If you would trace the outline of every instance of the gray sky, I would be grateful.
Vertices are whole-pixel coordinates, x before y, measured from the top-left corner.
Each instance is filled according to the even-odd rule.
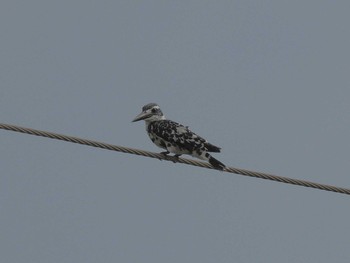
[[[1,47],[0,52],[0,117],[2,123],[13,124],[153,151],[161,151],[151,143],[145,132],[143,123],[130,123],[145,103],[157,102],[168,118],[182,123],[224,150],[214,156],[227,165],[350,188],[349,162],[350,106],[350,58],[349,1],[257,1],[65,1],[24,1],[2,0],[0,6]],[[1,152],[0,201],[0,253],[2,262],[30,263],[53,262],[282,262],[350,262],[349,242],[350,198],[344,195],[229,174],[52,140],[1,130],[0,135]]]

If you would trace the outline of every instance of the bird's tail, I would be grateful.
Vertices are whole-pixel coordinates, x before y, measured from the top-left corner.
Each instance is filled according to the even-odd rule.
[[[210,155],[209,158],[209,163],[213,166],[218,169],[223,170],[223,168],[227,167],[222,163]]]
[[[208,152],[220,152],[221,148],[207,142],[205,146],[208,150]]]

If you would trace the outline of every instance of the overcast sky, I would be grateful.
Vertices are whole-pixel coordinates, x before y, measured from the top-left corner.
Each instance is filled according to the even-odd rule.
[[[2,0],[0,4],[0,122],[49,131],[157,152],[161,151],[149,140],[142,123],[130,123],[148,102],[157,102],[167,117],[183,124],[223,150],[214,157],[231,166],[349,188],[350,108],[350,30],[349,1],[300,0],[180,1],[85,1],[81,0],[41,1]],[[31,263],[64,262],[161,262],[274,262],[350,262],[349,240],[350,196],[268,181],[110,151],[0,130],[0,252],[1,262]]]

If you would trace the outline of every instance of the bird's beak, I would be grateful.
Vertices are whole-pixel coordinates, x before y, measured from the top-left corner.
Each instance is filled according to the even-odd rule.
[[[149,118],[149,114],[144,112],[141,112],[140,114],[135,117],[132,121],[133,122],[139,121],[147,118],[148,116]]]

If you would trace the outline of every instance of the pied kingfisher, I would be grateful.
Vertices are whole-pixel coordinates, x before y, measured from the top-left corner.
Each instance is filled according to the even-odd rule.
[[[154,103],[149,103],[142,108],[142,112],[134,118],[133,122],[145,120],[146,126],[146,130],[153,143],[157,145],[157,146],[166,150],[166,151],[161,153],[165,155],[171,153],[175,153],[174,157],[177,157],[183,154],[188,154],[200,159],[206,160],[214,167],[221,170],[225,167],[225,165],[210,155],[209,152],[220,152],[220,148],[211,144],[204,139],[188,129],[189,128],[173,121],[166,119],[158,105]]]

